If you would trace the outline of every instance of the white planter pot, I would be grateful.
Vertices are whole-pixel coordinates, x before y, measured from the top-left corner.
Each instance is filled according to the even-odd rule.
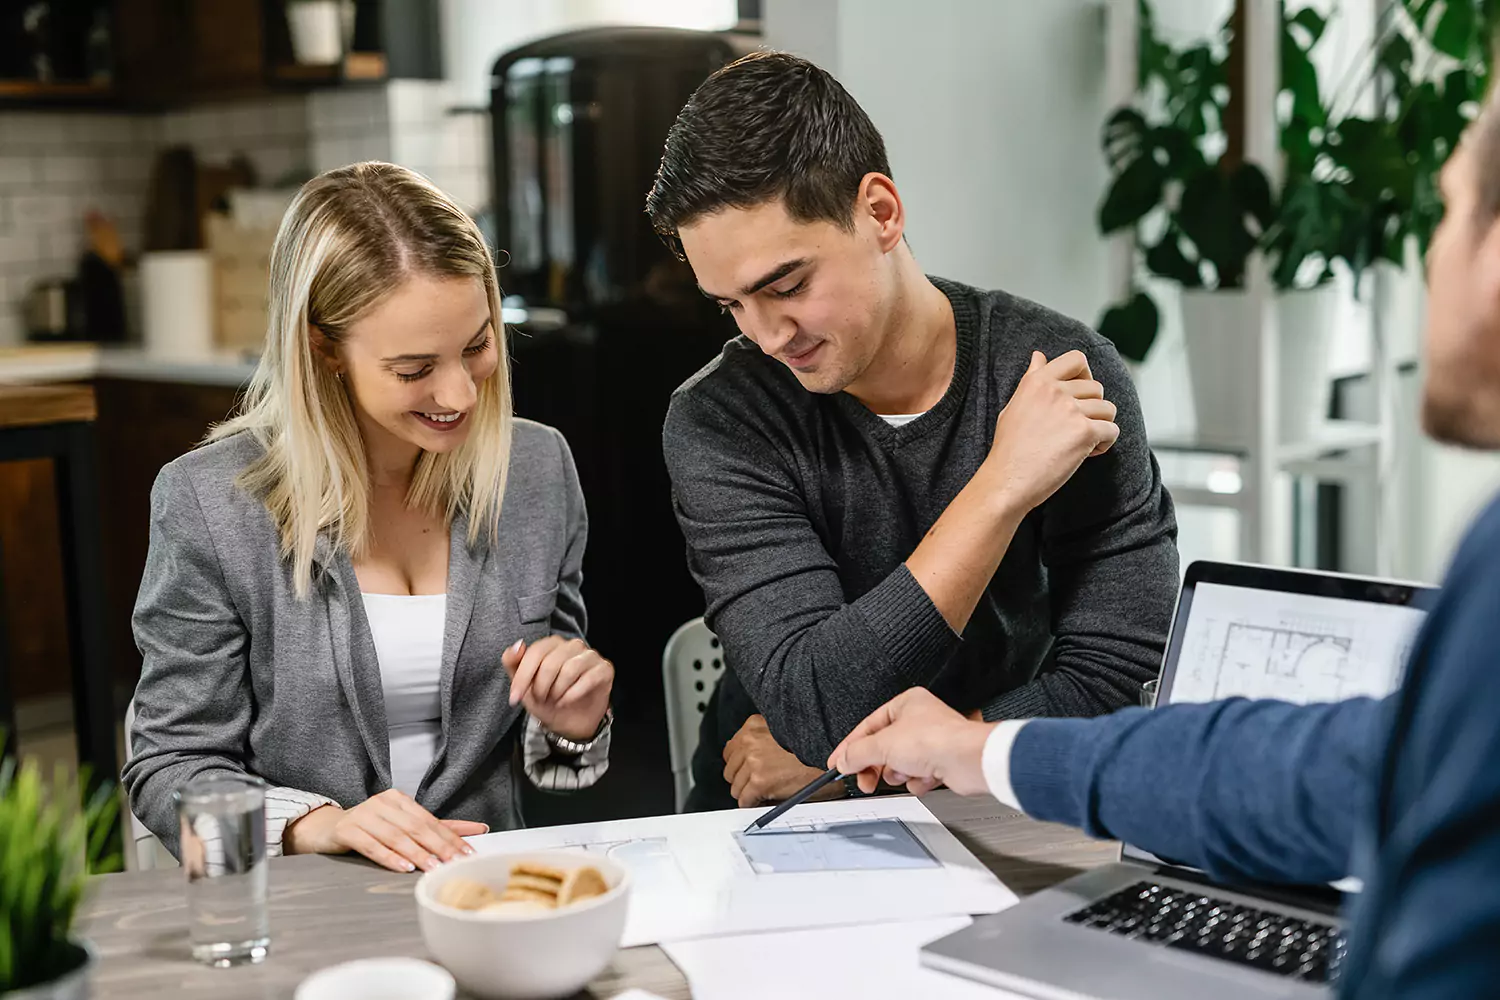
[[[1211,447],[1249,449],[1254,443],[1252,380],[1249,376],[1258,362],[1256,350],[1257,311],[1250,297],[1242,291],[1183,290],[1181,297],[1184,341],[1190,387],[1194,406],[1196,442]]]
[[[1328,417],[1328,406],[1334,383],[1329,373],[1328,357],[1333,345],[1334,324],[1338,322],[1339,288],[1333,284],[1304,291],[1282,293],[1276,297],[1278,367],[1281,377],[1278,387],[1279,431],[1283,443],[1313,440]]]
[[[298,63],[309,65],[325,65],[339,62],[345,53],[345,20],[342,0],[293,0],[286,9],[293,54]]]

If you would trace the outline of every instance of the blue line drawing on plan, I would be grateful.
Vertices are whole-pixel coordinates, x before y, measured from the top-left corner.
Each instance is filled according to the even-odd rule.
[[[919,869],[940,867],[940,863],[901,820],[875,819],[853,822],[777,827],[751,834],[736,833],[734,837],[750,866],[758,874],[836,871]]]

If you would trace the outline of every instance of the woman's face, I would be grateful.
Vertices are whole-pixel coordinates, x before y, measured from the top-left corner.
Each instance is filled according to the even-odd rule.
[[[343,378],[368,449],[381,449],[402,444],[437,453],[451,451],[465,441],[478,395],[478,385],[493,375],[499,361],[487,296],[480,278],[410,277],[376,307],[352,324],[335,351],[335,362]]]

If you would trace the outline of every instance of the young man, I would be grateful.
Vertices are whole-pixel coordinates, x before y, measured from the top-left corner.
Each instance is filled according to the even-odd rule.
[[[700,288],[734,316],[742,335],[674,395],[664,428],[664,449],[691,569],[706,594],[708,622],[722,640],[730,670],[709,707],[695,764],[695,806],[747,805],[784,798],[809,780],[834,746],[873,708],[911,686],[926,685],[959,710],[986,719],[1096,715],[1133,702],[1158,667],[1178,583],[1174,512],[1150,452],[1132,383],[1112,346],[1087,328],[1031,302],[925,276],[904,239],[906,219],[879,132],[837,81],[809,62],[783,53],[759,53],[726,67],[700,86],[671,129],[647,210],[658,232],[692,264]]]
[[[1461,546],[1410,662],[1400,692],[1381,703],[1366,699],[1302,707],[1267,701],[1238,701],[1121,712],[1104,720],[968,723],[925,692],[911,691],[874,713],[833,755],[830,762],[872,788],[878,775],[922,793],[943,782],[965,795],[985,791],[1039,818],[1067,823],[1202,867],[1221,877],[1316,882],[1358,874],[1366,886],[1353,910],[1349,957],[1337,988],[1342,998],[1417,1000],[1495,995],[1500,973],[1500,723],[1500,671],[1496,670],[1495,622],[1500,620],[1500,505],[1498,500],[1480,517]],[[1447,165],[1441,183],[1447,212],[1430,249],[1424,428],[1436,440],[1490,450],[1500,448],[1500,110],[1491,102]]]

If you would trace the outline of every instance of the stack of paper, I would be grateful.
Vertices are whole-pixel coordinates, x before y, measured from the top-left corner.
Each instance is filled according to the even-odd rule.
[[[921,946],[969,925],[969,917],[735,936],[670,943],[662,947],[687,978],[696,1000],[825,1000],[836,997],[857,997],[868,1000],[1005,1000],[1017,995],[921,967],[917,957]]]
[[[1017,900],[915,797],[878,797],[869,799],[801,805],[762,832],[744,837],[742,829],[763,812],[755,809],[668,816],[490,834],[470,840],[480,852],[517,852],[566,848],[603,853],[625,866],[632,874],[631,904],[623,944],[628,946],[748,933],[995,913]]]

